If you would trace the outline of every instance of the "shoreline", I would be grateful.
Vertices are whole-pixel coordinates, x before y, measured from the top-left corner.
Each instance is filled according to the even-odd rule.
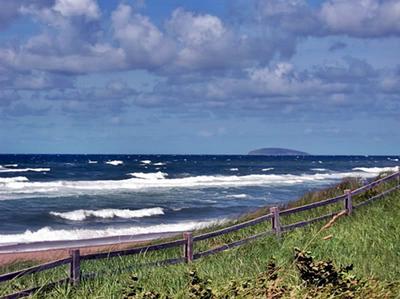
[[[119,250],[123,250],[135,245],[147,243],[151,241],[163,239],[176,236],[183,232],[167,232],[165,233],[151,233],[149,234],[118,236],[99,238],[80,240],[58,241],[48,241],[28,243],[24,243],[10,244],[2,246],[0,244],[0,266],[6,266],[16,262],[34,261],[35,262],[45,262],[65,258],[69,256],[69,251],[72,249],[80,249],[82,254],[86,254]]]

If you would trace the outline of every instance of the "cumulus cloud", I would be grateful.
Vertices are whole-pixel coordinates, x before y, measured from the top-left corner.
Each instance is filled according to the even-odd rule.
[[[291,60],[297,49],[297,45],[308,37],[337,39],[344,34],[352,38],[378,38],[399,35],[399,9],[397,1],[359,0],[350,1],[330,0],[314,7],[304,0],[259,0],[252,14],[240,24],[234,24],[229,17],[191,11],[181,8],[173,10],[163,22],[156,22],[141,12],[140,8],[122,2],[109,14],[102,13],[95,0],[42,0],[30,1],[20,0],[7,10],[7,15],[0,11],[0,29],[8,24],[20,14],[36,20],[38,32],[19,42],[0,45],[0,86],[4,103],[18,100],[19,91],[38,92],[34,95],[50,102],[57,102],[62,111],[76,112],[80,110],[89,111],[91,107],[104,111],[108,109],[115,111],[129,105],[175,110],[199,111],[246,110],[272,111],[278,109],[288,114],[323,103],[327,105],[355,105],[350,96],[364,99],[366,94],[376,98],[381,97],[379,93],[394,94],[397,90],[399,76],[395,72],[383,73],[373,67],[365,60],[348,57],[336,62],[323,63],[312,67],[300,69]],[[158,80],[153,89],[148,88],[138,91],[119,81],[110,82],[103,88],[78,87],[79,76],[94,73],[122,72],[132,70],[145,70]],[[347,44],[339,40],[331,44],[328,51],[336,51],[347,48]]]
[[[53,10],[58,12],[62,15],[67,17],[74,16],[79,16],[83,15],[91,19],[96,19],[100,17],[100,11],[96,1],[94,0],[56,0]]]
[[[141,68],[139,67],[148,68],[160,66],[172,59],[174,53],[174,45],[172,41],[151,22],[149,18],[133,12],[132,7],[124,4],[121,4],[112,14],[112,20],[115,38],[119,43],[129,63],[132,67]]]
[[[319,16],[322,22],[326,27],[329,34],[343,34],[358,37],[379,37],[400,35],[400,2],[396,0],[388,0],[384,1],[378,0],[355,0],[351,1],[341,0],[330,0],[323,4],[319,12]]]
[[[343,35],[360,38],[376,38],[400,35],[400,3],[396,0],[354,0],[350,1],[344,0],[329,0],[323,3],[318,7],[313,7],[303,0],[283,1],[285,0],[259,0],[257,10],[261,20],[270,24],[275,24],[288,31],[296,34],[316,36]]]

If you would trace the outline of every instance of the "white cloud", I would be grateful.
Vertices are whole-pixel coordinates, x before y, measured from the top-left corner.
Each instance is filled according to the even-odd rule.
[[[346,34],[351,36],[364,37],[377,37],[381,36],[396,35],[400,34],[400,2],[396,0],[378,1],[380,0],[332,0],[323,4],[320,13],[321,21],[326,25],[328,30],[333,34]]]
[[[171,40],[169,39],[151,22],[149,18],[133,12],[132,7],[124,4],[121,4],[112,14],[112,20],[115,38],[119,43],[121,47],[125,52],[130,64],[135,67],[154,67],[159,66],[171,59],[174,52],[174,46]]]
[[[53,8],[55,11],[66,17],[77,16],[85,16],[91,19],[96,19],[100,17],[100,11],[96,1],[94,0],[57,0]]]
[[[169,29],[176,35],[179,42],[185,46],[193,47],[194,46],[203,46],[207,44],[215,42],[221,39],[228,31],[218,17],[207,14],[203,15],[195,15],[191,12],[187,12],[182,9],[176,9],[172,14],[172,16],[168,23]]]

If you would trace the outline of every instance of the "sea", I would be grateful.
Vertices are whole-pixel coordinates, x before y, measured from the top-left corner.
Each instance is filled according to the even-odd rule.
[[[235,218],[264,206],[286,203],[295,200],[305,193],[336,184],[345,177],[354,176],[367,181],[382,172],[398,170],[400,156],[261,156],[239,155],[0,155],[0,245],[44,241],[76,240],[127,235],[187,231]]]

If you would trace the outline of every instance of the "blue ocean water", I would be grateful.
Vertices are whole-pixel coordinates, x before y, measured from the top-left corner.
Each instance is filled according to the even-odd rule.
[[[52,240],[65,240],[172,231],[183,231],[240,215],[266,205],[294,200],[306,192],[334,184],[348,176],[358,176],[368,180],[382,171],[396,170],[400,163],[398,156],[294,156],[200,155],[0,155],[0,244]]]

